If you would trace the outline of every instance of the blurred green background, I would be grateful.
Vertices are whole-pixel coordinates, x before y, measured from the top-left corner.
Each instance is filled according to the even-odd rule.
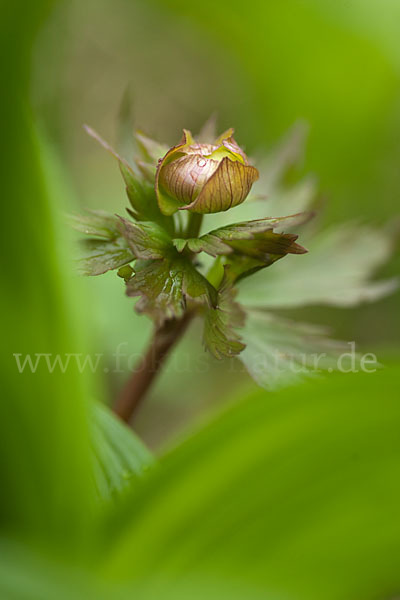
[[[123,93],[129,85],[134,101],[135,122],[143,131],[172,145],[178,140],[183,126],[196,132],[209,115],[217,110],[221,130],[234,125],[239,142],[251,153],[274,144],[298,118],[310,123],[309,143],[303,171],[317,174],[325,199],[323,217],[324,225],[351,220],[398,227],[400,176],[400,45],[398,38],[400,3],[396,0],[299,0],[238,2],[212,2],[113,0],[73,0],[55,3],[35,42],[31,86],[31,102],[42,131],[57,158],[57,183],[63,181],[63,210],[76,211],[88,206],[122,213],[126,204],[122,180],[114,162],[83,133],[82,124],[87,122],[113,143],[117,135],[117,116]],[[254,385],[237,364],[218,363],[204,354],[199,342],[201,329],[194,329],[177,351],[136,420],[135,428],[152,447],[159,447],[194,419],[198,419],[225,399]],[[117,374],[113,354],[119,350],[131,357],[131,368],[151,332],[151,323],[133,313],[132,301],[124,297],[122,282],[112,272],[104,276],[75,283],[83,320],[82,331],[93,353],[105,353],[101,366],[108,401],[127,377],[127,357],[123,357]],[[346,311],[322,308],[297,311],[298,316],[331,326],[337,338],[358,341],[367,352],[376,352],[381,362],[398,347],[400,326],[398,293],[377,303]],[[399,252],[381,275],[393,275],[399,272]],[[54,209],[61,209],[59,194],[54,194]]]

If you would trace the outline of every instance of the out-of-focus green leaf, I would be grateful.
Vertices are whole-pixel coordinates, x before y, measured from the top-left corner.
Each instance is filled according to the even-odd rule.
[[[1,96],[2,132],[7,148],[0,162],[2,192],[7,200],[4,204],[0,240],[0,255],[2,279],[0,310],[4,320],[2,334],[4,341],[1,354],[0,451],[0,529],[33,538],[62,542],[60,552],[67,551],[73,544],[78,554],[95,517],[95,491],[91,481],[92,473],[86,404],[91,381],[73,364],[64,372],[58,369],[51,372],[44,357],[35,373],[25,361],[29,355],[34,363],[40,354],[50,355],[50,361],[73,351],[82,352],[77,313],[66,274],[69,270],[59,241],[64,237],[50,206],[61,201],[63,190],[53,174],[48,148],[40,144],[26,101],[29,96],[31,58],[30,50],[39,25],[46,17],[53,3],[39,0],[33,3],[9,3],[3,11],[0,26],[0,50],[7,60],[2,62],[2,80],[7,82],[7,94]]]
[[[217,138],[217,115],[214,111],[203,125],[200,130],[198,134],[194,136],[196,140],[200,143],[210,143],[214,142]]]
[[[75,230],[86,235],[102,238],[107,240],[111,240],[120,235],[119,228],[119,220],[117,216],[102,210],[89,210],[87,215],[68,215],[68,222]]]
[[[340,341],[330,339],[327,332],[324,328],[277,317],[267,312],[248,310],[246,314],[245,326],[241,332],[243,340],[246,346],[240,357],[252,377],[260,386],[271,390],[286,385],[295,383],[308,376],[317,376],[324,371],[332,372],[339,369],[347,372],[360,367],[360,358],[356,353],[353,345]],[[377,367],[377,359],[371,359],[367,366],[370,370]]]
[[[135,220],[142,221],[152,221],[158,223],[167,230],[173,227],[173,221],[162,215],[158,207],[153,184],[148,181],[147,174],[147,170],[145,177],[143,172],[145,164],[138,165],[136,162],[133,167],[113,149],[98,133],[88,126],[85,126],[87,133],[94,139],[108,152],[117,160],[120,170],[126,186],[126,192],[132,208],[127,210]]]
[[[106,600],[110,593],[104,582],[99,583],[94,576],[73,561],[60,560],[58,556],[45,551],[35,551],[27,545],[23,545],[13,540],[2,538],[0,542],[0,597],[4,600],[56,600],[69,600],[73,598],[79,600]]]
[[[96,483],[99,495],[102,500],[108,500],[130,488],[146,471],[154,461],[150,452],[133,432],[124,424],[104,405],[97,403],[93,405],[92,420],[92,426],[93,430],[92,439],[95,467],[95,473]]]
[[[392,251],[392,236],[384,231],[365,226],[346,225],[320,233],[307,242],[308,253],[299,260],[289,256],[279,265],[279,269],[270,270],[267,277],[264,273],[257,274],[240,285],[238,300],[249,307],[282,308],[289,308],[307,305],[325,304],[346,307],[366,301],[373,301],[394,291],[398,286],[398,281],[394,279],[374,282],[368,281],[375,270],[387,260]]]
[[[400,373],[398,368],[390,368],[374,374],[335,375],[328,380],[308,382],[295,389],[272,394],[258,393],[230,411],[167,456],[145,481],[140,493],[129,502],[114,525],[115,543],[108,546],[109,558],[101,567],[110,577],[126,579],[141,598],[188,598],[179,592],[180,586],[193,584],[193,598],[283,598],[307,600],[341,600],[392,598],[400,591],[398,556],[400,552],[399,484],[400,439],[398,432],[400,409],[396,391]]]
[[[75,230],[90,237],[80,241],[81,255],[77,262],[78,271],[83,275],[96,276],[125,265],[133,260],[134,256],[126,240],[121,233],[121,219],[116,216],[104,211],[96,210],[91,210],[88,215],[69,215],[69,223]]]
[[[236,220],[260,220],[264,218],[271,218],[277,215],[309,214],[317,198],[318,189],[316,178],[310,175],[293,177],[292,173],[302,160],[305,151],[306,127],[304,123],[296,123],[279,144],[268,152],[264,152],[254,159],[261,176],[253,186],[248,199],[242,204],[232,209],[229,214]],[[276,224],[274,230],[278,232],[298,224],[299,221],[293,220]],[[224,215],[216,214],[208,218],[214,227],[224,225]]]
[[[217,359],[234,356],[240,353],[245,347],[238,332],[234,330],[243,326],[245,315],[240,306],[234,300],[235,292],[229,283],[228,279],[224,279],[218,293],[218,306],[215,308],[210,308],[206,311],[204,319],[204,327],[203,340],[206,347]]]
[[[140,131],[135,132],[135,137],[138,143],[139,148],[142,152],[144,159],[149,162],[154,164],[156,166],[159,160],[166,154],[169,149],[168,146],[150,138]]]
[[[260,171],[260,178],[254,185],[252,191],[252,195],[263,195],[269,197],[278,191],[291,169],[299,164],[304,158],[306,137],[308,126],[303,122],[298,122],[285,135],[283,139],[264,157],[259,162],[258,167]]]

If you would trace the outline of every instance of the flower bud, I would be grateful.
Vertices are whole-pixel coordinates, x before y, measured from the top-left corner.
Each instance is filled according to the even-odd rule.
[[[179,210],[187,210],[197,213],[213,213],[227,210],[243,202],[248,195],[252,185],[258,178],[259,174],[256,168],[249,165],[246,155],[233,138],[233,128],[221,135],[213,144],[196,143],[189,131],[185,130],[182,139],[178,145],[171,148],[159,162],[157,169],[155,187],[159,208],[163,214],[170,215]]]

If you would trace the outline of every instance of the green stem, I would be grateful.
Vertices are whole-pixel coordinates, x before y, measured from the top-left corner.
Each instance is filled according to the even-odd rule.
[[[195,213],[190,213],[187,227],[186,232],[186,238],[195,238],[199,235],[201,228],[203,218],[203,214]]]
[[[194,312],[188,312],[180,319],[172,319],[167,321],[160,327],[156,329],[150,344],[146,352],[142,357],[133,373],[122,390],[114,406],[114,412],[124,421],[129,422],[132,416],[142,402],[153,383],[161,371],[161,369],[169,354],[173,348],[183,335],[194,316]]]

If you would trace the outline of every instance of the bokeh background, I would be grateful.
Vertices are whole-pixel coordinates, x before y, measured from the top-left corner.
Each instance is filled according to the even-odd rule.
[[[400,45],[398,38],[400,3],[396,0],[304,0],[228,2],[210,1],[71,0],[55,3],[35,42],[30,98],[39,126],[51,149],[59,179],[63,179],[63,210],[78,211],[88,206],[122,213],[127,204],[120,175],[112,159],[83,132],[82,125],[87,122],[112,143],[118,136],[117,118],[122,98],[128,87],[133,101],[136,125],[149,134],[172,145],[179,139],[183,126],[196,132],[211,113],[217,112],[221,130],[234,125],[239,142],[251,153],[274,144],[297,119],[305,119],[311,126],[303,170],[317,174],[325,200],[322,218],[324,225],[353,220],[399,229],[400,169]],[[200,343],[200,329],[194,328],[172,358],[135,422],[135,429],[154,448],[162,447],[224,402],[254,385],[246,374],[224,362],[218,363],[205,355]],[[128,375],[129,360],[123,358],[116,374],[114,353],[119,351],[132,357],[130,367],[151,333],[151,323],[134,313],[131,300],[124,297],[122,282],[113,273],[75,283],[81,295],[82,331],[92,352],[104,354],[101,364],[101,386],[109,403]],[[384,362],[400,345],[399,293],[374,304],[344,311],[325,308],[297,311],[298,316],[330,326],[337,337],[355,341]],[[398,251],[380,275],[396,275],[400,266]],[[60,198],[54,196],[54,207],[61,210]]]

